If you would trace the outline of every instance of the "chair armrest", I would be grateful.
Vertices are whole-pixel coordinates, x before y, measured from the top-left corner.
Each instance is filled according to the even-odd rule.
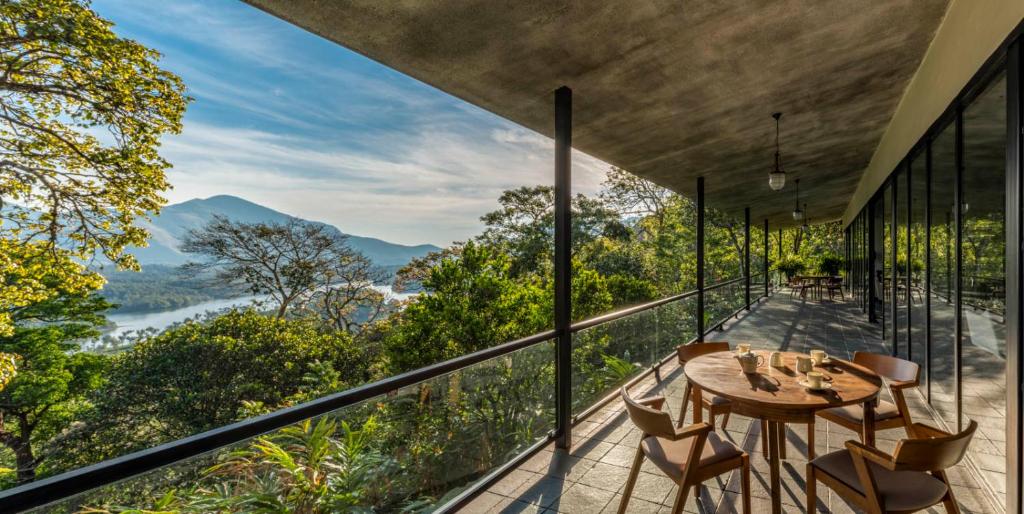
[[[951,434],[942,430],[920,422],[912,423],[912,430],[914,437],[919,439],[949,437]]]
[[[895,470],[896,464],[892,456],[880,450],[863,444],[857,441],[851,440],[845,443],[846,447],[852,453],[860,454],[864,459],[875,463],[889,470]]]
[[[697,423],[681,428],[676,429],[673,440],[679,440],[684,438],[697,436],[700,435],[706,435],[712,431],[713,431],[713,426],[705,421],[700,423]]]
[[[895,389],[900,390],[912,387],[915,387],[919,385],[919,380],[910,380],[908,381],[890,381],[888,384],[890,389]]]
[[[665,397],[661,396],[654,396],[645,398],[637,400],[636,399],[636,403],[658,410],[661,410],[665,402]]]

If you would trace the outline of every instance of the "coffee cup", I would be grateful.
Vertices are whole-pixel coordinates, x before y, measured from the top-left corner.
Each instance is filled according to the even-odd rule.
[[[812,371],[807,373],[806,377],[808,386],[813,389],[819,389],[822,387],[823,379],[823,373],[815,371]]]
[[[774,367],[780,368],[784,366],[783,359],[783,354],[780,352],[771,352],[769,358],[769,366]]]
[[[820,365],[829,358],[828,354],[822,350],[811,350],[810,355],[813,360],[815,365]]]
[[[796,357],[796,363],[797,371],[803,373],[807,373],[813,370],[813,360],[810,356],[800,355]]]
[[[750,352],[751,348],[751,345],[747,343],[739,343],[741,344],[737,344],[736,350],[736,354],[741,355]]]

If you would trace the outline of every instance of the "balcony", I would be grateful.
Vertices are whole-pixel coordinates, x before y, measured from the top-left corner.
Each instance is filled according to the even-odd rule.
[[[640,433],[626,415],[621,400],[606,405],[573,428],[574,446],[566,452],[550,444],[508,473],[460,511],[470,513],[553,512],[576,513],[617,512],[622,489],[634,457]],[[850,358],[855,351],[887,352],[879,340],[879,325],[866,322],[862,313],[853,302],[819,302],[794,299],[784,290],[707,336],[708,341],[750,342],[759,349],[806,352],[819,347],[840,358]],[[963,513],[1002,513],[997,504],[1001,501],[985,488],[979,474],[994,456],[976,443],[970,457],[948,473]],[[752,512],[771,512],[767,463],[762,454],[760,425],[743,416],[733,415],[726,430],[717,432],[743,448],[752,457]],[[786,458],[782,466],[783,512],[806,512],[805,480],[806,425],[795,425],[788,428]],[[678,489],[663,473],[645,463],[629,504],[629,512],[669,512]],[[741,512],[739,471],[705,482],[698,497],[690,493],[684,512]],[[667,397],[666,407],[677,420],[685,377],[674,359],[661,367],[660,380],[653,374],[630,388],[633,396],[660,395]],[[852,432],[822,420],[816,424],[816,451],[819,455],[842,448],[845,441],[858,437]],[[919,390],[908,394],[913,420],[944,427]],[[855,512],[846,502],[819,487],[818,508],[820,512]],[[903,430],[878,431],[878,448],[891,453]],[[986,400],[1001,405],[1002,398],[994,394]],[[997,380],[988,381],[990,391],[999,390]],[[1001,432],[1002,424],[986,427],[993,432]]]

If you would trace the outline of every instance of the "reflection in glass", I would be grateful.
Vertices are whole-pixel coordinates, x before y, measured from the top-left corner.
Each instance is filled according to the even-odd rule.
[[[892,269],[891,280],[895,280],[895,298],[892,297],[893,286],[888,284],[887,291],[890,296],[890,300],[896,304],[896,316],[894,320],[894,329],[896,333],[896,354],[903,359],[908,358],[907,332],[907,311],[909,291],[907,287],[907,275],[909,269],[907,259],[907,244],[908,240],[907,227],[907,197],[908,187],[906,170],[902,169],[896,176],[894,189],[896,226],[892,228],[891,233],[892,242],[896,247],[896,259]]]
[[[1005,298],[1005,233],[1004,229],[1006,130],[1006,82],[1005,75],[996,80],[963,111],[963,169],[962,318],[962,416],[965,426],[968,419],[977,420],[981,428],[976,438],[988,442],[971,444],[975,462],[995,489],[1000,490],[1005,482],[1004,435],[1006,387],[1005,364],[1006,355]]]
[[[954,310],[952,295],[953,269],[955,262],[953,250],[955,236],[954,217],[954,186],[956,175],[955,144],[955,125],[950,124],[941,131],[931,143],[932,160],[931,207],[931,260],[930,279],[932,288],[931,309],[932,340],[931,359],[931,404],[949,427],[956,427],[956,418],[954,355],[955,351]]]
[[[909,297],[910,301],[910,360],[919,364],[922,370],[922,383],[924,383],[926,370],[926,319],[927,313],[924,295],[925,291],[926,236],[926,207],[927,185],[925,154],[920,152],[909,163],[911,187],[910,224],[910,264],[911,276]]]

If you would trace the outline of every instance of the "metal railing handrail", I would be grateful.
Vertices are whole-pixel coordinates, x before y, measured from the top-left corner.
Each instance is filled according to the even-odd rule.
[[[214,451],[221,448],[246,441],[258,436],[368,400],[491,359],[556,339],[558,334],[557,330],[548,330],[489,348],[358,386],[304,403],[240,421],[204,432],[1,491],[0,496],[0,511],[19,511],[42,506]],[[692,290],[573,323],[568,332],[573,333],[675,302],[696,296],[699,290]],[[747,277],[739,277],[706,287],[705,292],[743,281]]]

